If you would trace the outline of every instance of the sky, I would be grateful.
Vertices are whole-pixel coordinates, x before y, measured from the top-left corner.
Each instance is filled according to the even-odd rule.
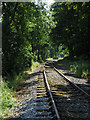
[[[50,6],[53,2],[54,4],[54,0],[46,0],[48,5]]]
[[[49,6],[53,3],[54,3],[54,0],[40,0],[43,2],[47,3],[48,7]],[[38,1],[39,0],[35,0],[37,4]]]

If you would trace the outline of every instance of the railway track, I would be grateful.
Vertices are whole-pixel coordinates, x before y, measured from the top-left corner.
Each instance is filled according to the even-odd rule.
[[[90,95],[88,95],[85,91],[80,88],[75,84],[71,82],[68,78],[58,71],[52,64],[53,63],[46,63],[45,68],[46,73],[48,82],[50,86],[51,92],[57,108],[59,115],[61,119],[62,120],[89,120],[90,118],[90,113],[89,115],[90,107],[89,108],[90,101]]]
[[[51,92],[50,89],[47,79],[44,67],[41,67],[39,72],[38,79],[37,94],[37,106],[36,110],[37,110],[36,118],[40,120],[45,120],[43,119],[48,120],[61,120],[57,109],[55,103]]]
[[[83,90],[76,85],[75,85],[66,77],[61,73],[53,66],[51,62],[46,62],[44,65],[44,62],[41,66],[38,70],[39,70],[37,75],[38,75],[36,79],[38,78],[37,85],[37,89],[36,94],[37,92],[37,97],[35,97],[35,115],[32,116],[32,118],[29,118],[29,113],[27,114],[27,111],[24,111],[27,116],[25,116],[26,119],[35,120],[90,120],[90,113],[89,115],[90,109],[90,105],[89,107],[90,101],[90,96]],[[18,120],[20,117],[23,118],[22,114],[21,116],[17,116]],[[7,120],[13,120],[13,118],[11,118]],[[26,110],[24,109],[23,109],[21,110]],[[34,108],[33,106],[32,109]]]

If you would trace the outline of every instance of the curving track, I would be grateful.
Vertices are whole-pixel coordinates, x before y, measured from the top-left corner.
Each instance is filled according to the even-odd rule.
[[[58,70],[54,67],[51,61],[49,62],[43,63],[40,68],[39,68],[37,73],[36,82],[35,82],[37,86],[36,87],[37,91],[35,92],[33,90],[31,91],[35,93],[35,99],[33,102],[28,102],[28,104],[23,104],[27,106],[25,107],[21,106],[21,113],[23,110],[23,113],[19,114],[19,115],[9,119],[7,120],[13,120],[14,118],[19,119],[21,118],[22,119],[39,120],[90,120],[90,113],[89,115],[90,109],[90,105],[89,107],[90,101],[90,95],[80,88],[75,84],[73,83],[65,76]],[[33,111],[33,109],[35,114],[29,112],[30,108],[30,103],[33,103],[35,106],[32,107],[32,111]],[[33,116],[32,117],[32,118],[29,117]],[[30,90],[29,93],[30,95]],[[37,97],[36,95],[37,92]],[[38,82],[37,80],[38,78]],[[32,95],[34,95],[33,93]],[[27,99],[26,97],[25,99]],[[35,101],[35,105],[34,103]],[[28,114],[27,112],[28,110]],[[33,96],[32,97],[33,99]],[[23,114],[24,113],[26,114]]]
[[[57,109],[55,103],[51,92],[50,89],[47,79],[44,67],[42,66],[40,69],[38,77],[38,81],[37,92],[37,111],[36,118],[40,120],[45,120],[43,119],[48,120],[61,120]]]
[[[90,100],[90,95],[80,88],[75,84],[73,83],[66,77],[61,73],[54,67],[53,67],[52,63],[48,63],[47,61],[45,68],[46,73],[48,82],[49,82],[50,87],[51,91],[52,94],[58,111],[59,113],[59,117],[60,115],[61,120],[89,120],[90,118],[90,113],[89,115],[90,107],[89,108]]]

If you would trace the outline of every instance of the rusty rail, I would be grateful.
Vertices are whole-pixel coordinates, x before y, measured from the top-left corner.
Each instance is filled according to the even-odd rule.
[[[48,83],[45,71],[45,66],[43,71],[44,77],[46,84],[50,97],[51,100],[56,114],[57,119],[60,120],[62,119],[60,117],[58,111],[55,104],[51,91]]]
[[[77,85],[70,81],[66,76],[53,66],[54,70],[60,74],[65,80],[72,84],[74,85],[72,86],[74,86],[82,92],[88,97],[89,97],[90,100],[90,95],[83,90]]]

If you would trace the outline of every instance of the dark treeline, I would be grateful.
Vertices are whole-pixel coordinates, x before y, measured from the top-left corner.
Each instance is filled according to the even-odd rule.
[[[51,38],[55,44],[60,45],[60,44],[64,45],[68,47],[70,57],[78,56],[76,57],[78,57],[82,55],[86,57],[90,57],[90,48],[89,31],[89,24],[90,26],[89,17],[90,17],[89,10],[90,9],[89,6],[90,5],[89,2],[71,2],[61,3],[57,2],[55,3],[51,6],[51,10],[54,17],[54,21],[58,22],[57,23],[55,28],[53,29],[51,34]]]
[[[2,12],[3,16],[2,23],[2,36],[3,56],[2,54],[3,60],[3,75],[12,74],[15,72],[18,74],[18,73],[26,68],[31,66],[33,60],[36,61],[40,61],[44,60],[49,57],[55,57],[55,56],[59,57],[62,51],[64,50],[64,55],[69,49],[69,53],[70,57],[79,56],[83,55],[87,57],[90,56],[90,50],[89,52],[90,45],[89,36],[88,38],[89,30],[89,3],[61,3],[57,2],[52,5],[51,8],[50,12],[45,9],[44,4],[40,3],[37,5],[34,3],[29,2],[31,3],[9,2],[3,2],[2,5]]]

